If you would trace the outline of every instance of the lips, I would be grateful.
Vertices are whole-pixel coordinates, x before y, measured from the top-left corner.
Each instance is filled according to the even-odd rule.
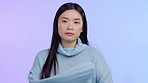
[[[69,36],[74,35],[73,33],[67,32],[68,33],[64,33]]]

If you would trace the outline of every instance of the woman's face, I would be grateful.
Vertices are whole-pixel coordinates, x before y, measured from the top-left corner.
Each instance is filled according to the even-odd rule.
[[[83,31],[83,26],[82,28],[83,24],[82,17],[79,12],[73,9],[69,10],[67,10],[61,14],[58,20],[58,32],[61,38],[61,41],[65,41],[69,42],[74,41],[79,37],[81,32]]]

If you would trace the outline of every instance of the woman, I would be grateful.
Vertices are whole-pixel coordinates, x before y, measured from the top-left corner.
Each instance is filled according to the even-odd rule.
[[[101,53],[96,49],[90,46],[88,46],[87,31],[87,22],[86,17],[84,11],[81,6],[75,3],[64,3],[58,10],[54,19],[52,40],[50,49],[47,49],[39,52],[36,57],[33,65],[28,76],[29,82],[30,83],[112,83],[112,79],[110,70]]]

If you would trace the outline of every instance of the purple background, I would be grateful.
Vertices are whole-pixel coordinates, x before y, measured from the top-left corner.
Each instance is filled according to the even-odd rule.
[[[114,83],[144,83],[148,82],[147,76],[148,74],[148,62],[147,58],[148,52],[148,1],[146,0],[95,0],[91,1],[81,0],[71,0],[80,4],[84,9],[86,13],[88,22],[88,36],[92,46],[97,47],[103,53],[105,58],[111,69],[113,76]],[[35,57],[37,53],[41,50],[49,48],[51,39],[52,29],[52,24],[55,13],[61,4],[68,1],[66,0],[9,0],[0,0],[0,83],[28,83],[27,76],[30,70],[33,63]]]

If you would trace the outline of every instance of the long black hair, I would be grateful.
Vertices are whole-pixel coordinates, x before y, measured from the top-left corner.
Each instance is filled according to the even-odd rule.
[[[62,5],[57,11],[54,19],[53,26],[53,31],[51,44],[48,56],[43,67],[41,72],[40,79],[42,79],[50,77],[52,68],[53,66],[54,71],[54,75],[56,75],[56,66],[58,63],[57,64],[57,59],[56,55],[59,43],[60,43],[61,39],[58,33],[58,19],[61,14],[65,11],[67,10],[74,9],[80,13],[82,17],[83,23],[83,32],[81,32],[80,36],[79,36],[83,44],[87,44],[88,46],[87,31],[87,22],[86,18],[85,13],[81,6],[75,3],[66,3]]]

